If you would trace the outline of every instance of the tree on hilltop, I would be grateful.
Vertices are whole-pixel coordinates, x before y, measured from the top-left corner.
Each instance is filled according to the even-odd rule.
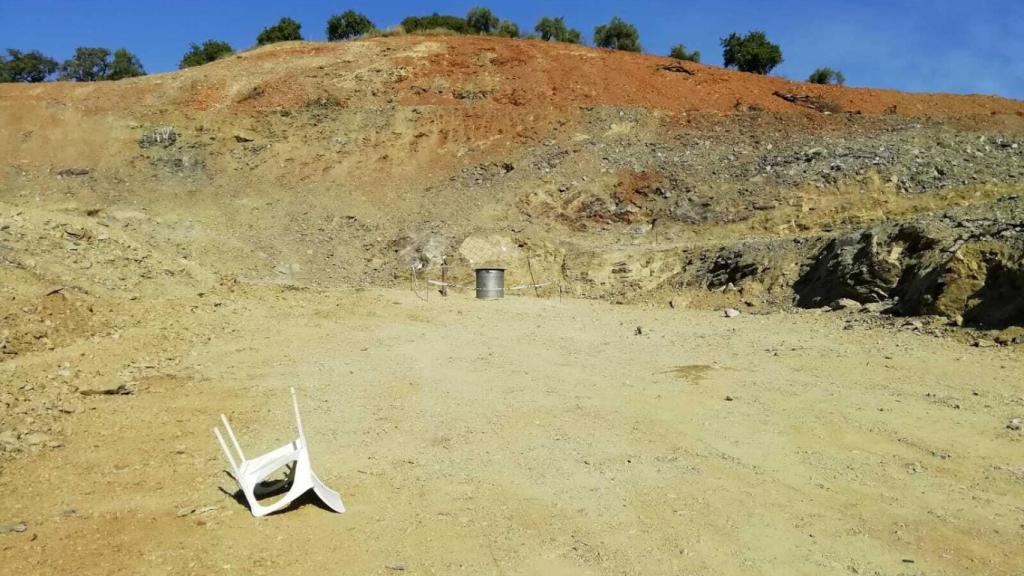
[[[375,29],[374,23],[366,16],[353,10],[348,10],[341,14],[332,16],[328,21],[327,28],[327,37],[329,41],[334,41],[345,40],[361,36]]]
[[[419,17],[413,16],[408,17],[402,20],[400,24],[402,28],[406,33],[413,34],[424,31],[441,29],[448,30],[458,34],[470,34],[471,30],[465,19],[456,16],[446,15],[442,15],[435,12],[428,16]]]
[[[624,21],[618,17],[613,17],[607,24],[596,26],[594,34],[594,43],[597,47],[614,49],[627,51],[640,52],[642,48],[639,41],[639,33],[635,26]]]
[[[553,18],[544,16],[540,19],[535,27],[535,31],[539,34],[541,39],[546,41],[550,40],[571,43],[580,43],[581,31],[566,27],[563,17],[557,17]]]
[[[44,55],[37,50],[26,52],[10,48],[6,50],[9,60],[0,55],[0,82],[25,82],[32,83],[44,81],[59,69],[59,65],[55,60]]]
[[[60,71],[60,79],[80,82],[97,81],[106,79],[110,66],[109,58],[111,53],[108,49],[99,47],[80,47],[75,50],[74,56],[61,64]]]
[[[723,48],[723,57],[725,68],[734,67],[741,71],[765,75],[784,61],[781,49],[778,45],[770,42],[763,31],[751,31],[745,37],[734,33],[720,41]]]
[[[124,48],[120,48],[115,51],[109,69],[106,80],[116,80],[147,75],[139,58],[131,52]]]
[[[681,44],[677,44],[671,48],[669,56],[678,60],[689,61],[697,63],[700,63],[701,59],[701,54],[699,50],[687,51],[685,45]]]
[[[844,85],[846,80],[845,76],[841,71],[832,69],[828,67],[824,67],[816,70],[808,77],[808,82],[825,85],[829,84]]]
[[[516,23],[509,20],[502,20],[495,31],[495,35],[505,37],[514,38],[518,38],[520,35],[519,27]]]
[[[265,28],[257,37],[257,45],[261,46],[277,42],[303,40],[300,32],[301,24],[294,20],[288,17],[282,17],[276,25]]]
[[[81,82],[112,80],[141,76],[146,74],[138,57],[124,47],[114,51],[112,60],[110,50],[100,47],[80,47],[75,50],[75,55],[60,65],[60,79]]]
[[[210,39],[201,45],[194,43],[190,44],[190,49],[186,52],[179,64],[180,69],[206,64],[235,53],[228,43]]]
[[[474,32],[481,34],[489,34],[496,30],[499,24],[499,19],[494,15],[490,9],[478,6],[470,9],[467,14],[465,21],[469,28]]]

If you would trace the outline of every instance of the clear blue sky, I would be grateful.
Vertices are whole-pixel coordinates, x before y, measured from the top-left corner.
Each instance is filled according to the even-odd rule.
[[[173,70],[190,43],[213,38],[227,41],[238,50],[252,46],[260,30],[285,15],[300,21],[305,39],[324,40],[326,19],[349,8],[364,12],[380,27],[396,24],[405,16],[437,12],[461,15],[477,3],[491,8],[498,16],[516,21],[524,32],[531,29],[541,15],[563,16],[590,43],[594,26],[616,15],[638,26],[645,52],[664,54],[677,42],[702,51],[706,63],[721,64],[720,38],[731,32],[762,29],[782,47],[786,61],[774,73],[794,79],[803,79],[816,67],[829,66],[843,70],[850,85],[892,88],[911,91],[997,94],[1024,100],[1024,1],[1020,0],[782,0],[768,1],[710,0],[613,2],[608,0],[528,2],[493,0],[487,2],[439,0],[434,2],[382,1],[160,0],[0,0],[0,48],[39,49],[62,61],[78,46],[127,47],[139,56],[150,73]]]

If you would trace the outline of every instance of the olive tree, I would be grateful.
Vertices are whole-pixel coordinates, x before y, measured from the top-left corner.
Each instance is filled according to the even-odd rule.
[[[299,40],[303,39],[300,32],[301,24],[291,18],[283,17],[274,25],[266,28],[257,36],[257,45],[260,46],[278,42]]]
[[[733,33],[720,41],[723,48],[723,58],[725,67],[734,67],[741,71],[766,75],[783,61],[782,49],[777,45],[769,41],[763,31],[752,31],[744,36]]]
[[[482,34],[489,34],[496,30],[499,24],[499,19],[492,13],[490,9],[478,6],[469,10],[465,19],[468,26],[472,31]]]
[[[642,48],[639,41],[639,33],[635,26],[624,21],[618,17],[613,17],[607,24],[596,26],[594,34],[594,44],[599,47],[628,51],[640,52]]]
[[[361,36],[375,29],[374,23],[366,16],[353,10],[347,10],[341,14],[332,16],[328,21],[327,28],[327,37],[329,41],[334,41],[345,40]]]
[[[808,82],[825,85],[829,84],[844,85],[846,80],[845,76],[841,71],[832,69],[828,67],[824,67],[816,70],[808,77]]]
[[[8,60],[0,56],[0,81],[11,82],[27,82],[32,83],[44,81],[59,69],[58,63],[53,59],[46,56],[37,50],[26,52],[14,49],[7,49]]]
[[[179,69],[202,65],[230,55],[234,53],[232,47],[226,42],[210,39],[200,44],[192,43],[189,50],[183,56],[179,64]]]

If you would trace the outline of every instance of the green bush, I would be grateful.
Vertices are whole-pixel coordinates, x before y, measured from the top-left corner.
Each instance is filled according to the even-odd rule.
[[[97,47],[80,47],[75,50],[74,56],[61,64],[60,71],[60,79],[81,82],[106,80],[110,67],[110,53],[109,49]]]
[[[147,75],[141,62],[137,56],[124,48],[115,50],[106,80],[116,80]]]
[[[8,59],[4,59],[0,54],[0,82],[41,82],[45,80],[59,69],[58,63],[37,50],[23,52],[13,49],[7,49]]]
[[[546,41],[551,40],[577,44],[580,42],[581,34],[579,30],[569,28],[565,25],[563,17],[542,17],[535,26],[535,31],[539,34],[541,39]]]
[[[466,17],[466,24],[472,32],[483,34],[489,34],[495,31],[499,24],[498,18],[492,13],[490,9],[482,7],[474,7],[469,10]]]
[[[701,52],[696,50],[695,51],[689,52],[683,44],[677,44],[671,48],[669,56],[675,59],[700,63],[701,59]]]
[[[614,49],[627,51],[640,52],[642,48],[639,42],[639,34],[635,26],[624,21],[618,17],[613,17],[609,23],[597,26],[594,33],[594,43],[597,47]]]
[[[770,42],[763,31],[751,31],[745,37],[734,33],[720,41],[723,48],[723,58],[725,67],[734,67],[741,71],[766,75],[783,61],[781,48],[777,45]]]
[[[832,69],[828,67],[824,67],[816,70],[812,73],[808,79],[808,82],[825,85],[829,84],[844,85],[846,80],[844,75],[841,71]]]
[[[446,29],[458,34],[469,34],[471,31],[465,19],[454,16],[434,13],[429,16],[419,17],[407,17],[401,21],[401,25],[405,32],[410,34],[419,33],[428,30]]]
[[[180,69],[206,64],[235,53],[232,48],[228,43],[211,39],[206,41],[201,45],[194,43],[190,44],[190,49],[186,52],[179,64]]]
[[[112,60],[110,50],[100,47],[78,47],[75,52],[74,56],[60,65],[60,79],[80,82],[114,80],[139,76],[146,74],[139,58],[126,49],[122,48],[115,51]]]
[[[282,17],[276,25],[265,28],[257,37],[257,45],[260,46],[278,42],[299,40],[303,39],[300,32],[301,24],[292,19],[287,17]]]
[[[502,20],[495,31],[495,35],[512,38],[518,38],[520,35],[519,27],[516,23],[509,20]]]
[[[348,10],[341,14],[332,16],[328,21],[327,28],[327,37],[329,41],[337,41],[362,36],[375,29],[373,22],[366,16],[352,10]]]

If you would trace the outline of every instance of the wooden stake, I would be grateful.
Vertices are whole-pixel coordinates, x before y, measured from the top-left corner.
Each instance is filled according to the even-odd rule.
[[[441,296],[447,296],[447,287],[446,272],[447,268],[446,257],[442,257],[442,285],[440,290]]]
[[[531,261],[529,256],[527,256],[528,269],[530,274],[531,282],[533,285],[535,293],[535,296],[539,298],[539,289],[532,270],[532,266]]]

